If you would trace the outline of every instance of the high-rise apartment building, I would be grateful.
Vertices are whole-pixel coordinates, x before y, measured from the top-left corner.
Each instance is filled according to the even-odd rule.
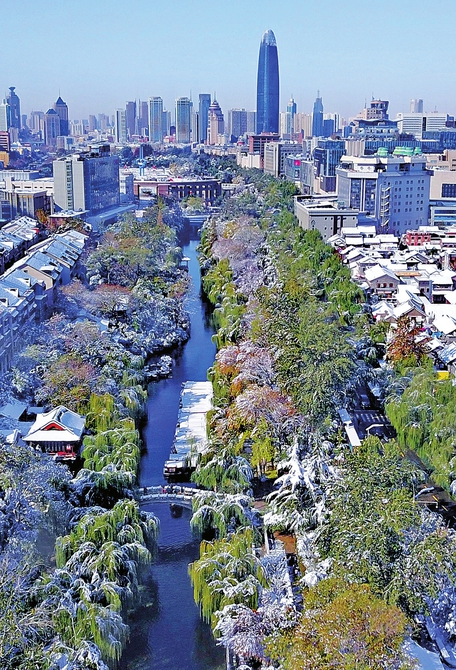
[[[9,106],[9,128],[16,128],[19,130],[21,127],[20,100],[15,92],[15,87],[10,87],[6,100]]]
[[[53,108],[59,117],[60,121],[60,136],[69,136],[68,105],[63,101],[60,95],[55,103],[54,102]]]
[[[90,151],[65,157],[53,162],[54,190],[54,202],[62,209],[89,211],[92,215],[107,209],[118,206],[120,202],[119,173],[119,157],[111,155],[109,145],[102,145],[97,147],[91,147]]]
[[[175,116],[176,120],[176,142],[181,143],[190,143],[191,139],[191,125],[192,103],[188,97],[181,97],[176,100],[176,112]]]
[[[115,141],[122,144],[127,142],[126,109],[117,109],[115,112],[114,124],[115,130]]]
[[[256,124],[257,134],[263,132],[278,133],[279,129],[279,71],[277,46],[275,36],[272,30],[267,30],[263,35],[260,46],[258,66],[257,87],[257,115]]]
[[[94,131],[97,130],[97,120],[95,115],[89,115],[88,124],[89,133]]]
[[[131,139],[136,132],[136,101],[128,101],[126,104],[126,108],[125,112],[127,137]]]
[[[206,143],[208,134],[209,113],[209,109],[211,102],[211,95],[204,93],[199,95],[198,125],[198,138],[197,138],[200,143]]]
[[[161,97],[153,97],[149,98],[148,105],[149,113],[148,111],[149,118],[148,122],[149,134],[149,141],[154,142],[162,142],[164,136],[163,125],[163,101]]]
[[[310,138],[312,135],[312,115],[310,114],[301,113],[297,112],[294,118],[294,132],[303,134],[304,138]]]
[[[60,119],[57,113],[54,109],[49,109],[44,116],[44,144],[49,147],[55,147],[57,143],[57,138],[60,134]]]
[[[323,137],[323,105],[322,100],[318,91],[317,97],[314,103],[312,117],[312,137]]]
[[[213,145],[218,144],[218,136],[224,133],[224,117],[222,111],[218,102],[214,99],[209,108],[209,115],[208,144]]]
[[[291,113],[287,111],[288,112],[281,112],[279,116],[280,123],[279,126],[279,132],[280,136],[284,139],[291,139],[291,135],[293,131],[293,119]]]

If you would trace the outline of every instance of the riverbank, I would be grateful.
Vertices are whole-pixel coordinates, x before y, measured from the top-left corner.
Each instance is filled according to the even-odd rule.
[[[191,584],[188,574],[188,564],[198,556],[199,542],[190,530],[191,510],[184,509],[181,518],[172,517],[168,502],[147,504],[144,509],[151,510],[160,520],[157,557],[153,564],[142,573],[140,607],[131,614],[132,627],[130,640],[121,660],[121,670],[167,670],[178,668],[189,670],[216,670],[223,668],[224,654],[222,649],[216,645],[210,627],[201,620],[198,607],[194,602]],[[147,421],[141,434],[146,448],[141,460],[139,484],[141,492],[144,487],[161,487],[165,482],[163,478],[163,466],[171,450],[179,409],[179,401],[183,381],[207,381],[207,371],[214,362],[215,346],[212,339],[214,332],[210,316],[211,309],[200,292],[200,273],[197,250],[199,240],[190,240],[183,247],[183,253],[188,259],[190,284],[184,307],[189,315],[191,337],[183,346],[174,351],[171,376],[149,385],[149,397],[147,403]]]
[[[90,435],[82,457],[84,466],[72,481],[65,481],[65,495],[71,506],[66,512],[64,534],[57,539],[56,567],[49,563],[45,572],[28,555],[23,569],[31,572],[35,606],[46,626],[45,634],[23,642],[47,659],[68,670],[81,666],[105,669],[105,661],[117,662],[129,631],[123,619],[136,595],[138,566],[149,562],[155,550],[158,522],[154,516],[140,509],[133,498],[140,455],[138,432],[135,425],[142,415],[145,396],[144,364],[148,356],[163,347],[173,346],[188,338],[188,321],[182,306],[187,284],[187,273],[181,269],[175,233],[161,222],[162,211],[158,208],[140,221],[130,217],[107,234],[87,261],[88,267],[97,270],[92,276],[92,288],[74,284],[63,290],[58,303],[58,313],[40,326],[37,341],[22,353],[12,377],[16,393],[31,404],[49,406],[60,403],[85,416]]]

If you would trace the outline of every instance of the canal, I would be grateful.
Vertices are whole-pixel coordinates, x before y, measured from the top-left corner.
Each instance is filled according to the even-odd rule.
[[[191,511],[184,509],[181,518],[172,517],[167,503],[152,503],[143,508],[153,512],[160,518],[160,534],[158,542],[158,556],[149,569],[144,572],[141,582],[143,592],[141,601],[130,621],[131,635],[120,664],[121,670],[218,670],[224,668],[224,651],[215,644],[209,625],[201,621],[198,609],[193,600],[192,588],[186,566],[199,556],[199,543],[191,534],[189,523]],[[207,370],[213,363],[216,349],[211,339],[214,332],[210,322],[209,309],[200,296],[200,274],[196,248],[199,241],[193,240],[183,246],[184,255],[189,257],[189,272],[192,281],[186,304],[191,323],[191,336],[187,343],[175,354],[172,377],[151,384],[147,409],[147,421],[142,434],[147,449],[141,461],[140,476],[141,487],[163,484],[163,465],[170,452],[178,414],[181,385],[184,381],[205,381]]]

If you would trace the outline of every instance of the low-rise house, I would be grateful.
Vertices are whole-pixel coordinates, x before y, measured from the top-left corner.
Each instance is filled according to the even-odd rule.
[[[365,270],[365,279],[370,293],[376,295],[381,299],[391,299],[395,295],[399,283],[399,279],[393,271],[381,265],[378,264]]]
[[[26,443],[47,453],[57,460],[64,461],[70,461],[75,460],[82,441],[82,437],[85,426],[85,418],[63,406],[60,406],[48,412],[38,415],[27,435],[23,438]]]
[[[3,275],[0,279],[0,284],[10,288],[18,289],[21,295],[27,296],[30,302],[33,302],[34,306],[31,310],[36,321],[41,321],[46,315],[46,306],[47,300],[45,283],[31,276],[20,269],[12,269]]]

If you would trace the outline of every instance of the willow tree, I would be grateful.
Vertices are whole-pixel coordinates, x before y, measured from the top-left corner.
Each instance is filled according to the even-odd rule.
[[[200,558],[189,565],[189,572],[193,585],[195,602],[199,605],[202,617],[215,625],[215,613],[230,604],[245,604],[252,609],[257,609],[262,588],[267,585],[260,562],[256,556],[252,547],[253,539],[253,530],[246,529],[227,539],[216,540],[212,542],[202,542],[200,546]]]
[[[216,537],[220,539],[237,532],[242,528],[251,527],[257,537],[261,521],[258,512],[251,507],[252,499],[245,495],[235,495],[219,494],[209,491],[203,491],[196,494],[192,499],[193,513],[191,524],[192,529],[202,535],[209,531],[216,533]]]
[[[203,456],[196,470],[191,477],[193,482],[206,489],[210,489],[216,492],[224,492],[228,494],[233,494],[242,493],[250,489],[250,484],[252,477],[252,470],[249,463],[245,458],[233,454],[231,450],[222,448],[218,453],[210,452]]]

